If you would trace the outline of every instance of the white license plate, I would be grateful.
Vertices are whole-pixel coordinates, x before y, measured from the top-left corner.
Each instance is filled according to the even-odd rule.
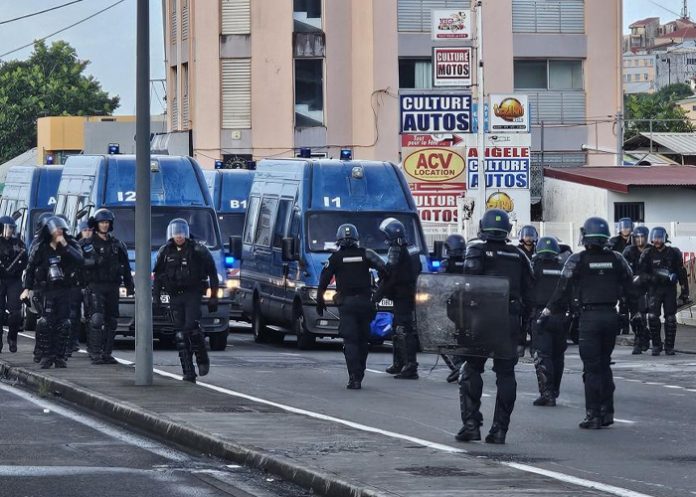
[[[391,299],[382,299],[379,303],[379,307],[393,307],[393,301],[389,300]]]
[[[170,303],[169,302],[169,295],[163,294],[160,297],[161,303],[166,304]]]

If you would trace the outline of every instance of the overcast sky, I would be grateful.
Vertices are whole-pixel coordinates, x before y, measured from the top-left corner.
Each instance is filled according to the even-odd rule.
[[[110,94],[120,96],[122,102],[116,114],[135,114],[135,54],[136,32],[136,0],[124,0],[121,4],[81,24],[51,38],[47,42],[62,39],[68,41],[77,51],[79,58],[91,61],[87,71],[96,77]],[[112,4],[118,0],[83,0],[78,3],[50,12],[22,20],[0,25],[0,55],[63,28]],[[624,32],[633,21],[646,17],[659,16],[663,22],[677,17],[669,11],[680,13],[682,0],[624,0]],[[151,79],[164,78],[164,64],[162,22],[162,0],[150,0],[151,32]],[[71,0],[0,0],[0,22],[37,11],[64,4]],[[162,113],[162,105],[163,87],[157,84],[157,95],[152,93],[152,113]],[[26,48],[5,57],[4,60],[27,58],[32,48]],[[696,0],[689,0],[689,9],[696,8]],[[329,0],[334,1],[351,1],[347,0]],[[219,0],[204,0],[212,2]],[[693,13],[696,18],[696,9]]]

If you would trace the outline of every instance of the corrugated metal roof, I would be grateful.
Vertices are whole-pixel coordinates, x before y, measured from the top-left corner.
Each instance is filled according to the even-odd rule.
[[[696,155],[696,133],[657,133],[641,132],[642,136],[649,139],[652,137],[652,140],[662,146],[667,148],[680,155]]]
[[[651,153],[647,151],[635,150],[637,151],[626,152],[624,160],[628,160],[630,165],[637,165],[638,162],[660,165],[668,165],[666,164],[678,165],[679,163],[670,159],[663,155],[656,153]]]
[[[585,167],[569,168],[544,168],[544,176],[551,178],[602,188],[622,193],[628,193],[630,187],[684,186],[689,187],[696,187],[696,166],[664,165],[654,165],[652,166]]]

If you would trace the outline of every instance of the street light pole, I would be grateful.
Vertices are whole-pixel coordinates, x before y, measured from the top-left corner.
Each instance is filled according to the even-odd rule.
[[[478,121],[477,138],[477,162],[478,198],[476,202],[479,208],[473,211],[477,213],[476,220],[480,220],[485,212],[486,198],[486,183],[485,170],[486,166],[485,153],[485,133],[484,110],[485,101],[484,84],[484,67],[482,47],[482,0],[477,0],[476,5],[476,49],[477,71],[477,117]]]
[[[136,292],[135,309],[135,333],[136,337],[135,358],[135,385],[152,385],[153,379],[152,293],[150,280],[151,270],[151,209],[150,186],[150,118],[149,79],[150,75],[149,58],[149,0],[137,0],[136,101],[136,191],[135,214],[135,251],[136,257],[135,288]]]

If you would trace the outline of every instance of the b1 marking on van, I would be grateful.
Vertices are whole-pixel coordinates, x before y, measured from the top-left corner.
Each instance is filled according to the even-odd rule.
[[[57,203],[56,198],[54,196],[50,196],[52,197],[49,197],[47,205],[52,205]]]
[[[331,198],[325,195],[324,200],[324,207],[331,207],[331,203],[332,204],[337,208],[341,208],[341,199],[342,198],[338,197]]]
[[[241,208],[246,209],[247,207],[247,201],[245,200],[239,201],[241,200],[230,200],[230,208],[235,209]]]
[[[136,200],[136,192],[134,191],[129,191],[123,192],[119,191],[118,193],[117,191],[117,200],[120,202],[135,202]]]

